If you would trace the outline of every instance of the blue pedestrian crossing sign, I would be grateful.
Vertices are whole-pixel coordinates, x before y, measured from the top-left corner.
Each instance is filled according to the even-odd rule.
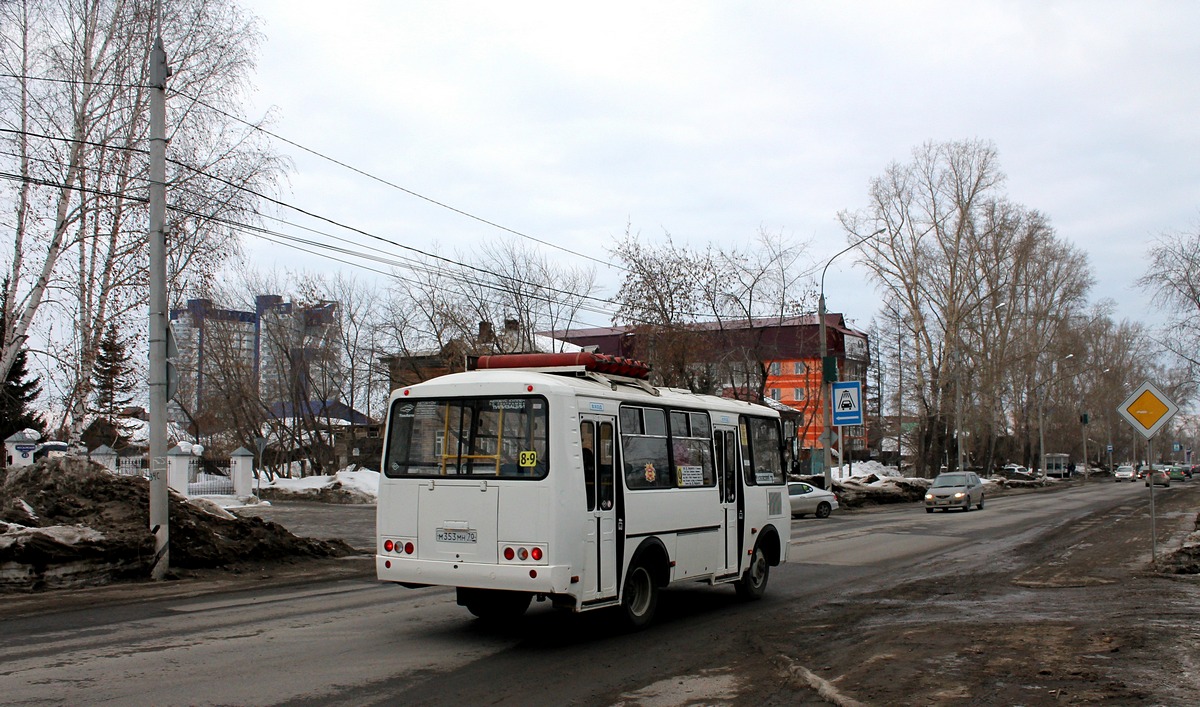
[[[832,425],[837,426],[856,426],[864,424],[862,406],[861,381],[845,381],[832,383]]]

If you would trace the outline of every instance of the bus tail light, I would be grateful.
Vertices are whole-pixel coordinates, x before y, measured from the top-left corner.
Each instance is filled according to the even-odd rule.
[[[545,564],[545,560],[547,551],[544,545],[502,545],[501,554],[503,561],[507,563],[524,564]]]
[[[389,538],[384,540],[382,546],[384,553],[393,553],[401,555],[415,555],[416,547],[414,540],[398,539],[393,539]]]

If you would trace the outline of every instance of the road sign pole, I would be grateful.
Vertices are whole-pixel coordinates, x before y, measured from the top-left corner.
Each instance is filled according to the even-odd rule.
[[[1155,485],[1154,472],[1155,470],[1152,461],[1152,438],[1147,438],[1147,457],[1149,468],[1147,476],[1150,490],[1150,509],[1151,531],[1152,557],[1152,566],[1157,568],[1156,535]]]
[[[1155,473],[1152,440],[1160,430],[1178,411],[1178,406],[1150,382],[1146,381],[1118,407],[1117,411],[1134,429],[1143,435],[1146,440],[1147,483],[1150,493],[1150,503],[1152,563],[1157,566],[1156,510],[1155,505]]]

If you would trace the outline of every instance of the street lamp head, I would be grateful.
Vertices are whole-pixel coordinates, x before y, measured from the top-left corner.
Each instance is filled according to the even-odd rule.
[[[825,275],[828,268],[836,258],[866,242],[868,240],[888,230],[886,227],[879,229],[872,233],[863,237],[844,249],[832,256],[826,263],[822,271],[820,283],[820,289],[821,297],[823,300],[824,284]]]

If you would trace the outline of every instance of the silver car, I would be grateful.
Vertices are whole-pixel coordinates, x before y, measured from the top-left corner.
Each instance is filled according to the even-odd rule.
[[[1116,468],[1114,472],[1114,481],[1118,482],[1125,481],[1133,482],[1137,476],[1134,468],[1130,465],[1121,465]]]
[[[946,510],[956,507],[968,512],[972,504],[982,511],[984,507],[983,483],[974,472],[939,473],[925,496],[925,507],[927,512],[931,513],[938,508]]]
[[[831,512],[839,507],[836,495],[829,491],[801,482],[789,482],[788,487],[792,517],[799,517],[809,514],[813,514],[819,518],[827,518]]]

